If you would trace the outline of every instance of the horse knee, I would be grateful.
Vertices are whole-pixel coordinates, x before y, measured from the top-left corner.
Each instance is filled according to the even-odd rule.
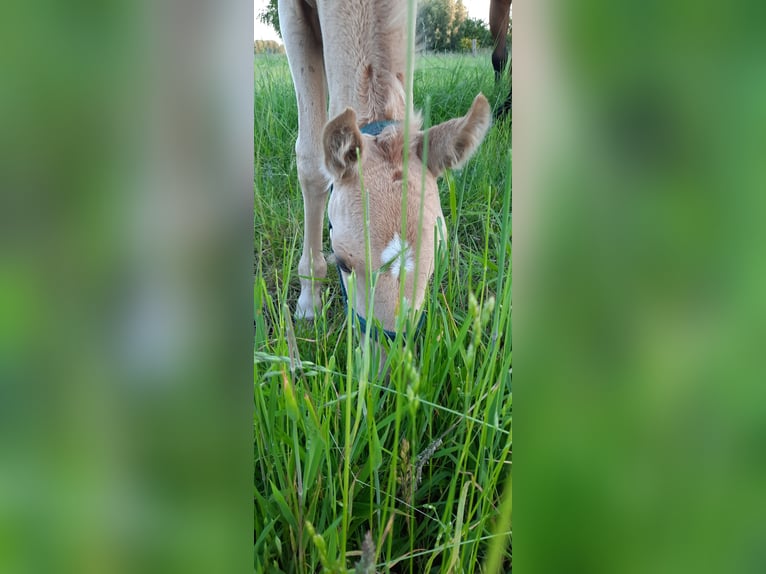
[[[296,157],[298,180],[303,193],[304,197],[311,196],[321,195],[327,192],[330,183],[322,167],[321,160],[315,153],[302,153],[296,148]]]

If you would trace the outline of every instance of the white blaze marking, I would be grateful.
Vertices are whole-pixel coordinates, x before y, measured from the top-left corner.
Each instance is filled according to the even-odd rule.
[[[401,239],[398,233],[395,233],[392,239],[381,254],[382,265],[390,264],[389,270],[394,277],[398,277],[400,272],[400,268],[402,260],[402,252],[404,255],[404,265],[405,271],[410,272],[414,269],[414,261],[411,248],[407,241]]]

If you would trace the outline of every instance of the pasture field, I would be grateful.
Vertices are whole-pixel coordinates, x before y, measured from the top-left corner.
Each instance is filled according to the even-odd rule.
[[[387,343],[389,379],[382,379],[370,364],[367,338],[354,329],[345,308],[335,267],[330,266],[323,294],[323,312],[311,323],[291,319],[299,290],[297,267],[301,247],[303,210],[293,154],[298,115],[286,57],[272,55],[255,57],[254,276],[255,333],[254,350],[254,571],[270,573],[359,572],[438,573],[511,571],[512,449],[511,235],[511,120],[494,124],[475,156],[461,170],[448,173],[438,182],[448,231],[447,245],[437,263],[426,304],[426,318],[421,330]],[[465,114],[479,90],[495,105],[506,97],[507,83],[495,88],[489,53],[476,56],[418,56],[415,71],[414,100],[429,125]],[[325,252],[331,249],[325,232]]]

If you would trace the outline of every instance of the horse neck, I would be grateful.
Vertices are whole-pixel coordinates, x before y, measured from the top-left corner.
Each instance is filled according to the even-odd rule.
[[[350,106],[356,111],[360,124],[383,120],[403,121],[406,115],[412,111],[412,98],[406,94],[407,58],[414,57],[414,48],[408,51],[407,16],[408,0],[365,0],[345,1],[335,0],[328,4],[327,18],[323,18],[322,30],[325,47],[325,66],[327,71],[331,118]]]

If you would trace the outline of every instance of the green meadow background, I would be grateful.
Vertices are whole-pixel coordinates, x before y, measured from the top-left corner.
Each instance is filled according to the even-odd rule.
[[[494,124],[475,156],[461,169],[447,174],[438,182],[448,231],[447,246],[439,258],[426,302],[426,320],[420,332],[388,343],[388,380],[384,380],[370,362],[369,341],[353,329],[344,307],[336,270],[330,266],[323,290],[323,310],[312,323],[291,320],[299,289],[297,266],[301,248],[303,211],[294,158],[297,118],[295,97],[285,56],[260,54],[255,60],[254,142],[255,332],[254,357],[254,548],[256,572],[451,572],[505,572],[511,569],[512,371],[511,316],[511,117]],[[496,86],[488,52],[477,55],[420,55],[415,64],[414,101],[429,126],[466,113],[476,93],[483,92],[495,108],[507,96],[507,79]]]

